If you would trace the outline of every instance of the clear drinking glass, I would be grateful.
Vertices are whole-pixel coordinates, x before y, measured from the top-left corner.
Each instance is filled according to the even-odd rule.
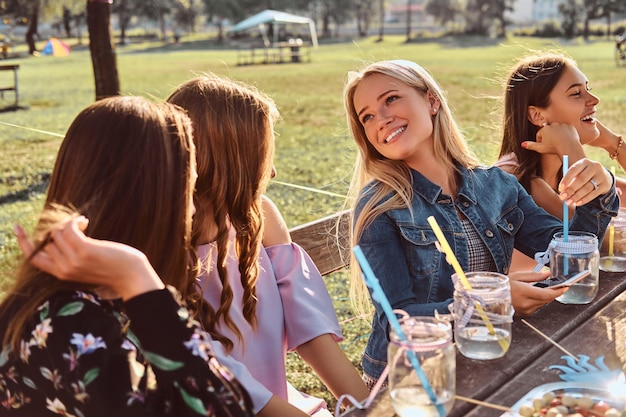
[[[563,281],[580,272],[586,270],[590,270],[590,275],[573,285],[561,296],[556,299],[560,302],[566,304],[588,304],[594,299],[598,292],[599,278],[599,259],[598,240],[595,234],[584,232],[569,232],[567,242],[565,242],[563,232],[554,234],[550,255],[550,274],[552,279]]]
[[[613,218],[610,223],[603,240],[600,251],[600,258],[599,269],[608,272],[626,272],[626,208],[620,207],[617,217]]]
[[[453,274],[454,290],[453,312],[454,320],[454,334],[456,346],[460,353],[471,359],[488,360],[502,357],[508,350],[511,340],[511,327],[513,311],[511,301],[509,280],[507,276],[492,272],[467,272],[466,277],[472,290],[467,290],[457,274]]]
[[[407,340],[402,341],[392,329],[390,333],[390,342],[388,348],[388,357],[389,371],[388,382],[392,405],[397,414],[401,417],[417,416],[424,417],[440,417],[437,408],[430,398],[414,368],[412,361],[417,361],[437,399],[437,403],[444,408],[447,415],[454,403],[456,382],[455,378],[456,364],[455,350],[452,341],[452,332],[450,323],[433,317],[406,317],[399,320]]]

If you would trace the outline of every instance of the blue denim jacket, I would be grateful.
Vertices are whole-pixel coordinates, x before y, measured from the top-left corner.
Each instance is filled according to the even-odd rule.
[[[413,217],[408,209],[391,210],[377,217],[363,232],[358,242],[379,281],[382,288],[394,309],[402,309],[412,316],[432,316],[435,310],[447,314],[453,295],[452,275],[454,271],[434,244],[437,239],[426,219],[430,214],[434,216],[463,269],[468,272],[469,263],[467,243],[457,211],[461,211],[473,225],[489,250],[498,273],[508,274],[514,247],[532,258],[536,252],[545,251],[554,234],[562,230],[562,222],[539,207],[513,176],[496,167],[469,170],[461,168],[461,182],[456,201],[418,172],[412,170],[414,196],[412,201]],[[570,222],[570,230],[592,232],[601,242],[610,219],[618,213],[619,201],[614,185],[609,192],[578,208]],[[373,318],[372,331],[362,361],[365,374],[378,379],[386,364],[389,327],[386,317],[379,304],[374,302],[376,310]],[[356,218],[371,195],[370,191],[380,184],[376,180],[363,190],[355,212]]]

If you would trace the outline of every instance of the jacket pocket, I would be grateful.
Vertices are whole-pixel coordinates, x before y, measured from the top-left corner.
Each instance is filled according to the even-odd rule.
[[[405,251],[405,255],[411,272],[414,276],[423,276],[428,277],[440,270],[440,264],[442,255],[436,247],[437,238],[431,228],[424,228],[418,227],[413,224],[399,223],[398,226],[402,236],[405,241],[403,245]]]

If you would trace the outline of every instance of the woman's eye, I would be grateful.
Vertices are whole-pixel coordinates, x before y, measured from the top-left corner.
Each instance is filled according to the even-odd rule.
[[[399,97],[395,95],[389,95],[385,100],[386,104],[389,104],[398,99]]]
[[[581,94],[580,90],[577,90],[573,92],[572,95],[575,96],[579,96]]]
[[[363,116],[361,120],[361,123],[364,124],[368,121],[372,119],[373,116],[369,114],[367,114]]]

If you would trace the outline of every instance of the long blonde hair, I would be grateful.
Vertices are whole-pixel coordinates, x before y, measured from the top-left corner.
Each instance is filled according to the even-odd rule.
[[[78,114],[71,125],[59,149],[44,207],[35,231],[35,242],[42,242],[51,230],[77,212],[90,219],[85,234],[93,238],[121,242],[141,250],[164,282],[177,288],[195,310],[200,299],[192,264],[196,259],[195,246],[191,240],[191,221],[192,175],[195,165],[195,154],[190,120],[181,109],[167,103],[154,103],[140,97],[122,97],[118,96],[97,101]],[[92,288],[87,285],[59,280],[24,261],[19,268],[16,281],[0,305],[0,321],[3,327],[3,346],[9,344],[18,353],[20,338],[39,305],[58,291]]]
[[[197,210],[194,216],[193,234],[196,239],[206,233],[207,225],[218,225],[215,240],[217,247],[217,269],[223,287],[219,306],[216,310],[205,302],[205,323],[212,336],[221,341],[228,350],[232,349],[234,343],[217,331],[215,324],[222,320],[242,341],[242,335],[229,314],[234,295],[229,284],[226,263],[228,253],[230,225],[236,230],[235,249],[239,262],[239,270],[244,291],[242,300],[244,317],[254,327],[256,323],[256,282],[260,271],[258,261],[263,234],[263,220],[261,197],[270,179],[274,150],[273,126],[280,114],[271,98],[251,86],[207,73],[182,83],[167,100],[186,109],[193,122],[198,164],[198,177],[196,185]]]
[[[440,108],[436,115],[432,116],[433,124],[434,153],[437,162],[450,171],[458,171],[456,164],[472,169],[480,164],[468,146],[453,117],[442,90],[434,79],[424,68],[413,62],[404,60],[391,60],[371,63],[359,72],[350,72],[344,90],[344,103],[348,125],[358,148],[358,153],[348,196],[348,203],[352,209],[352,216],[359,200],[367,196],[362,194],[366,185],[375,180],[378,186],[368,189],[368,200],[363,207],[358,218],[351,218],[351,245],[356,245],[364,231],[376,217],[390,210],[402,208],[411,209],[411,201],[413,197],[412,178],[409,167],[403,162],[388,159],[378,152],[368,140],[354,105],[354,95],[362,80],[374,74],[382,74],[393,78],[415,89],[422,95],[429,93],[440,102]],[[352,255],[351,266],[350,295],[353,308],[360,314],[371,311],[371,303],[356,260]]]

